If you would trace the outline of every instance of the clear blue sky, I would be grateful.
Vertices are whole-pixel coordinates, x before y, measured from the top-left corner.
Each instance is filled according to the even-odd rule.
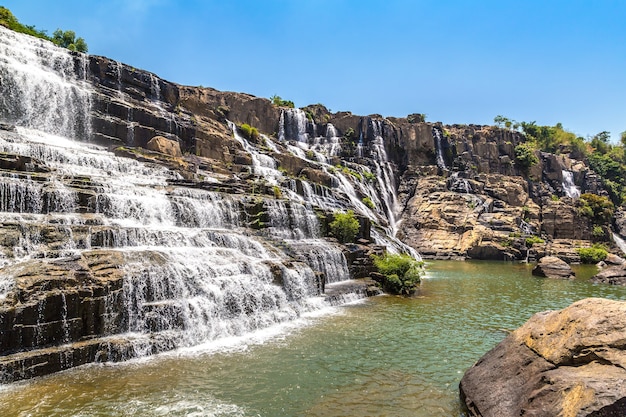
[[[321,102],[333,111],[348,110],[361,115],[377,113],[387,116],[405,116],[410,113],[426,113],[428,122],[492,124],[495,115],[551,126],[561,121],[566,129],[585,137],[607,129],[615,140],[626,127],[626,0],[484,0],[116,0],[100,1],[0,0],[0,4],[10,9],[21,22],[52,32],[57,28],[74,30],[87,41],[90,53],[110,57],[181,84],[209,86],[221,90],[245,92],[265,98],[275,94],[294,101],[298,107]]]

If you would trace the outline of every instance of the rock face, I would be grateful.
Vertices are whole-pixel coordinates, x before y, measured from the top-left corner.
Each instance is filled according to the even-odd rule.
[[[470,416],[493,417],[533,416],[538,417],[561,416],[567,417],[602,416],[622,416],[626,414],[626,302],[597,299],[584,299],[562,310],[536,314],[525,324],[507,337],[466,372],[460,383],[461,402],[467,407]]]
[[[174,157],[182,157],[182,153],[178,142],[165,138],[161,136],[154,136],[146,145],[146,149],[150,150]]]
[[[536,266],[532,269],[532,274],[536,276],[543,277],[561,279],[572,279],[576,277],[570,266],[566,262],[555,256],[547,256],[542,258]]]
[[[604,269],[600,272],[591,278],[592,282],[599,283],[615,285],[626,285],[626,264],[617,265],[608,267]]]
[[[429,258],[531,260],[551,254],[576,262],[578,242],[591,239],[589,219],[579,216],[576,200],[564,196],[563,169],[571,171],[575,184],[583,191],[603,192],[597,180],[583,163],[562,155],[537,154],[541,162],[527,172],[515,164],[515,147],[527,139],[519,132],[489,126],[428,124],[418,115],[400,118],[332,112],[320,104],[297,109],[276,106],[268,99],[208,88],[183,86],[108,58],[68,52],[0,27],[0,51],[20,58],[0,60],[0,95],[9,105],[0,107],[0,320],[6,381],[38,375],[100,358],[122,358],[133,349],[123,333],[142,333],[139,350],[148,354],[245,327],[298,315],[305,299],[352,277],[368,277],[373,273],[370,254],[380,254],[384,245],[410,252],[405,242]],[[358,244],[346,247],[333,240],[330,226],[335,212],[353,210],[360,224]],[[13,62],[26,62],[38,70],[26,77]],[[99,275],[104,267],[92,259],[104,259],[111,279]],[[41,131],[44,139],[22,132],[21,127]],[[255,128],[255,134],[244,135],[243,123]],[[219,324],[203,322],[202,317],[220,317]],[[46,141],[46,133],[68,139]]]

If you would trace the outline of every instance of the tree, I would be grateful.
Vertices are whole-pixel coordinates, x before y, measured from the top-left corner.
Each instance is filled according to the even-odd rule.
[[[355,239],[360,229],[360,225],[352,210],[350,210],[345,213],[341,213],[339,212],[334,214],[334,220],[329,225],[331,234],[342,243],[354,242]]]
[[[53,34],[52,41],[57,45],[69,49],[73,51],[83,52],[87,52],[88,48],[86,43],[83,38],[76,38],[75,32],[70,30],[62,31],[61,29],[57,29]]]
[[[274,95],[270,97],[270,101],[275,105],[281,107],[285,107],[294,108],[295,106],[294,102],[289,100],[283,100],[279,95]]]
[[[610,132],[606,131],[602,131],[594,136],[591,140],[591,145],[595,151],[600,153],[605,154],[612,148],[609,142],[610,136]]]

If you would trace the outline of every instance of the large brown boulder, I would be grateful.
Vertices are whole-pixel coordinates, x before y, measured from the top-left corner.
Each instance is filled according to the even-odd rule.
[[[470,416],[493,417],[510,417],[517,416],[549,417],[626,416],[626,306],[626,302],[592,298],[579,301],[562,310],[538,313],[484,356],[464,374],[460,384],[461,401],[467,407]]]
[[[606,268],[591,278],[592,282],[616,285],[626,285],[626,264],[620,264],[622,265],[611,266]]]
[[[181,149],[179,143],[176,141],[168,139],[162,136],[155,136],[147,143],[146,148],[149,150],[157,152],[168,155],[174,157],[181,157],[182,155]]]
[[[541,277],[561,279],[572,279],[576,277],[570,266],[566,262],[555,256],[547,256],[542,258],[532,271],[533,275]]]

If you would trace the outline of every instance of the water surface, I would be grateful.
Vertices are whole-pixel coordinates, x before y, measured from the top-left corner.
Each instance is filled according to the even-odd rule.
[[[530,267],[522,264],[479,262],[431,262],[419,297],[412,299],[384,296],[341,308],[329,315],[305,319],[306,325],[282,329],[280,335],[259,341],[235,342],[229,349],[212,347],[208,350],[181,351],[124,364],[88,366],[32,381],[0,388],[0,407],[3,416],[388,416],[459,416],[458,385],[464,371],[512,330],[521,325],[535,312],[565,307],[575,301],[589,296],[626,299],[626,288],[590,284],[587,278],[596,271],[593,266],[576,268],[579,278],[573,281],[550,280],[531,277]]]

